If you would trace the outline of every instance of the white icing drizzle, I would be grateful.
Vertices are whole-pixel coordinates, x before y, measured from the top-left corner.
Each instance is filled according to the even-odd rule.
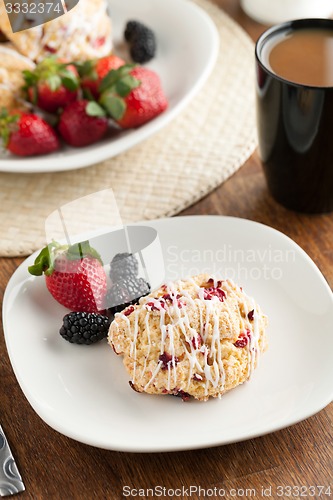
[[[148,343],[147,341],[148,347],[147,352],[145,357],[144,364],[140,377],[142,381],[142,379],[146,371],[147,363],[147,359],[149,359],[149,358],[151,347],[150,329],[149,324],[149,316],[150,315],[146,314],[145,319],[145,325],[147,336]]]
[[[169,338],[169,348],[170,354],[172,358],[172,362],[171,362],[173,369],[174,384],[176,384],[177,379],[176,360],[175,352],[174,339],[174,334],[173,330],[174,326],[170,323],[167,327],[168,334]],[[169,362],[168,367],[169,373],[170,371],[170,364]],[[170,385],[169,388],[170,390]]]
[[[133,373],[132,382],[135,383],[136,369],[136,358],[137,358],[136,354],[137,348],[136,348],[138,333],[139,333],[138,328],[138,316],[139,312],[136,308],[134,311],[135,318],[134,323],[134,327],[133,340],[131,346],[132,347],[133,345],[133,356],[134,360],[133,369]]]
[[[259,323],[260,311],[254,300],[250,297],[244,292],[242,293],[247,301],[242,304],[244,311],[245,317],[250,335],[247,346],[248,352],[248,367],[247,378],[250,378],[254,370],[259,357],[259,351],[260,353],[259,344],[260,330]],[[253,319],[251,322],[248,318],[248,313],[253,310]],[[250,304],[250,307],[247,305]]]
[[[225,384],[225,372],[223,364],[223,356],[220,339],[219,320],[219,316],[218,314],[214,314],[213,339],[214,344],[214,346],[216,342],[217,348],[217,362],[219,370],[220,376],[220,382],[222,386],[223,388]],[[215,358],[214,361],[215,363]]]
[[[164,346],[166,341],[167,331],[167,329],[165,323],[165,311],[161,306],[160,311],[160,323],[161,341],[161,348],[160,353],[163,354],[164,350]]]
[[[167,389],[169,392],[171,385],[171,372],[170,363],[166,366],[168,366],[168,374]]]
[[[148,382],[144,388],[145,392],[149,386],[154,380],[158,373],[162,365],[162,363],[163,362],[159,361],[156,368],[153,373],[150,380]]]
[[[132,334],[131,329],[131,325],[129,317],[123,313],[119,313],[115,316],[121,317],[125,323],[127,327],[128,333],[128,337],[130,340],[130,355],[133,360],[133,372],[132,381],[133,385],[135,383],[136,367],[136,353],[137,349],[136,347],[138,332],[138,314],[139,314],[138,310],[134,310],[132,314],[135,314],[134,326],[133,335],[133,339],[131,338]],[[118,323],[117,325],[117,330],[118,328]]]

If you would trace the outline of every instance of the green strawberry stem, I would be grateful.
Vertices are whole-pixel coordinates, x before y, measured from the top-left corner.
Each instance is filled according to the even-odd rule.
[[[103,266],[103,262],[100,255],[95,249],[91,247],[89,241],[87,240],[83,242],[82,242],[69,246],[67,251],[66,256],[69,260],[77,260],[82,259],[85,257],[90,256],[98,260]]]
[[[52,267],[53,258],[52,258],[55,249],[59,250],[61,245],[55,242],[52,242],[51,244],[43,248],[36,258],[33,265],[28,267],[28,272],[35,276],[40,276],[44,273],[46,275],[51,275],[53,271],[53,265]]]
[[[86,111],[87,115],[97,117],[102,117],[106,116],[106,112],[105,111],[98,103],[94,101],[90,101],[87,105],[86,107]]]
[[[112,92],[105,91],[100,97],[99,102],[103,108],[107,111],[108,115],[115,120],[120,120],[124,116],[126,109],[126,104],[124,100],[116,95]]]
[[[8,144],[10,138],[11,132],[17,128],[17,124],[19,120],[20,116],[19,114],[10,114],[6,108],[1,108],[0,113],[0,135],[2,139],[2,143],[5,148]]]
[[[97,60],[98,59],[92,59],[94,60],[80,61],[76,61],[69,63],[74,66],[75,66],[81,78],[85,77],[89,77],[89,79],[96,80],[98,79],[98,76],[96,70],[95,72],[95,67]]]
[[[99,91],[101,92],[115,86],[125,78],[130,76],[130,81],[135,84],[132,88],[135,88],[140,82],[136,79],[130,75],[130,72],[137,66],[132,64],[126,64],[116,69],[111,69],[102,80],[99,87]],[[132,90],[129,87],[127,94]]]
[[[33,71],[28,70],[24,70],[23,74],[25,82],[25,90],[36,87],[39,82],[46,82],[52,91],[56,91],[62,85],[71,91],[77,90],[79,86],[79,79],[73,72],[68,69],[68,63],[62,63],[57,60],[55,56],[51,56],[44,59],[39,63],[37,65]]]
[[[140,86],[141,85],[141,81],[131,75],[130,72],[136,66],[131,64],[126,64],[115,70],[110,70],[106,76],[102,80],[99,87],[101,94],[99,101],[99,103],[107,112],[109,116],[116,120],[120,120],[123,116],[126,110],[126,103],[124,98],[130,94],[132,90]]]
[[[28,272],[33,275],[36,276],[41,276],[44,272],[47,276],[48,275],[53,273],[49,271],[51,266],[50,263],[51,261],[49,249],[48,247],[45,247],[39,254],[36,258],[34,262],[34,263],[35,264],[28,267]]]
[[[95,258],[103,265],[103,263],[100,254],[95,249],[90,246],[89,241],[86,241],[74,244],[70,246],[66,245],[61,245],[55,241],[43,248],[36,258],[33,265],[28,267],[28,272],[35,276],[40,276],[44,274],[49,277],[54,271],[54,261],[59,254],[64,254],[68,260],[81,260],[88,256]]]

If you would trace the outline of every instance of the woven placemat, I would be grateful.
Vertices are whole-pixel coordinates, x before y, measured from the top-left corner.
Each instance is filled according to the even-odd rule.
[[[216,66],[204,87],[183,112],[173,122],[149,139],[127,152],[89,168],[52,174],[20,174],[0,173],[0,256],[28,255],[45,244],[44,224],[46,217],[60,206],[82,196],[108,188],[113,188],[122,217],[125,223],[174,215],[192,204],[211,191],[236,171],[252,153],[256,145],[254,94],[253,84],[254,78],[253,43],[243,30],[219,8],[206,0],[193,0],[208,13],[216,24],[220,37],[220,50]]]

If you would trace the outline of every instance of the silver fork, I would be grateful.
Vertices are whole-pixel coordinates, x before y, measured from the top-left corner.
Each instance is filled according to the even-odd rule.
[[[16,494],[25,490],[25,486],[24,485],[13,456],[10,449],[7,439],[0,424],[0,494],[2,497]]]

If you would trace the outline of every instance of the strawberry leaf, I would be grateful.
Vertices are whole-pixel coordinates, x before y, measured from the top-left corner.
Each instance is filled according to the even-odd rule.
[[[117,94],[121,97],[125,97],[130,94],[130,92],[141,84],[140,80],[136,79],[132,75],[128,74],[120,79],[116,82],[115,87]]]
[[[119,70],[110,70],[107,74],[102,80],[99,86],[99,91],[102,92],[112,87],[116,82],[119,77],[117,71]]]
[[[33,265],[29,266],[28,268],[28,272],[33,275],[36,276],[40,276],[44,273],[48,275],[52,273],[53,269],[51,269],[51,260],[50,251],[48,247],[48,246],[44,248],[43,248],[36,258]]]
[[[61,82],[61,77],[58,75],[52,75],[48,77],[46,81],[49,87],[52,91],[56,91],[61,86],[62,80]]]
[[[133,68],[137,66],[136,64],[127,64],[120,66],[116,71],[118,72],[121,77],[125,75],[129,74],[129,73]]]
[[[97,80],[98,77],[96,72],[95,71],[96,60],[89,60],[82,62],[81,61],[72,63],[70,64],[75,66],[81,78],[84,77],[89,77],[89,79]]]
[[[43,248],[36,258],[33,265],[29,266],[28,269],[29,273],[35,276],[39,276],[43,274],[49,276],[53,273],[54,269],[54,264],[57,254],[66,250],[68,247],[67,245],[63,246],[56,242],[57,241],[53,241],[49,245]]]
[[[88,103],[86,107],[86,111],[87,115],[94,117],[104,117],[107,115],[106,114],[104,110],[97,102],[93,101],[92,101]]]
[[[20,114],[9,114],[7,109],[6,108],[2,108],[0,112],[0,135],[2,139],[3,147],[7,147],[12,131],[15,129],[14,125],[18,122],[20,118]]]
[[[36,86],[35,85],[31,87],[30,86],[31,92],[31,96],[29,95],[31,102],[36,105],[38,100],[38,91]]]
[[[121,98],[113,94],[114,93],[105,92],[101,97],[99,102],[106,110],[111,117],[116,120],[120,120],[123,116],[126,110],[126,105],[125,101]]]
[[[99,91],[102,92],[114,86],[119,80],[128,75],[129,75],[130,71],[136,66],[131,64],[127,64],[122,66],[117,69],[113,69],[109,71],[105,77],[103,78],[99,87]]]
[[[84,87],[82,90],[82,94],[84,98],[90,101],[94,101],[95,99],[91,91],[88,87]]]
[[[65,69],[61,71],[60,75],[62,84],[68,89],[68,90],[73,91],[77,90],[79,86],[78,78],[76,76],[73,72],[66,69]]]
[[[95,249],[91,247],[89,241],[85,241],[83,242],[77,243],[70,246],[67,251],[66,256],[69,260],[80,260],[84,258],[85,257],[90,256],[96,259],[103,265],[103,263],[100,255]]]
[[[23,70],[22,74],[23,74],[24,79],[25,83],[25,88],[27,88],[35,85],[36,84],[38,80],[38,76],[33,72],[29,70]]]
[[[2,120],[8,117],[8,110],[4,107],[2,107],[0,111],[0,120]]]

